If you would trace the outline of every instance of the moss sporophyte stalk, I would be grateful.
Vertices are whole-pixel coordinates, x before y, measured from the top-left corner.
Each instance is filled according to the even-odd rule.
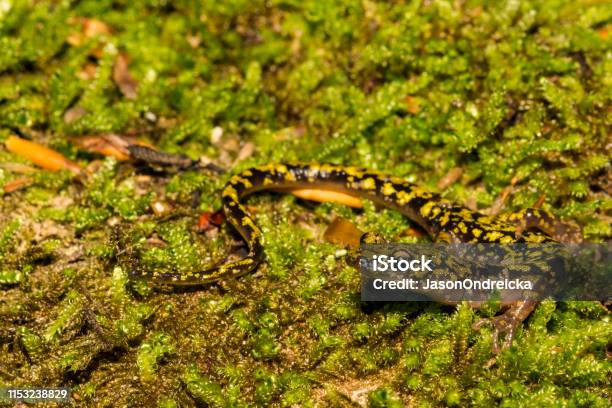
[[[568,236],[560,225],[577,225],[588,242],[608,242],[612,234],[610,188],[610,7],[597,1],[488,2],[236,1],[140,1],[133,2],[0,0],[0,353],[0,387],[70,387],[74,406],[494,406],[608,406],[611,366],[607,353],[612,333],[608,308],[597,302],[542,302],[515,331],[512,345],[493,355],[493,326],[472,330],[475,322],[504,315],[501,303],[445,305],[437,302],[360,302],[359,272],[341,238],[328,243],[325,232],[335,218],[394,242],[419,243],[433,241],[428,229],[446,220],[461,236],[499,240],[514,234],[533,237]],[[261,250],[257,265],[237,279],[226,278],[195,289],[153,285],[150,280],[130,279],[136,274],[195,277],[209,266],[240,260],[254,249],[227,221],[197,229],[200,214],[214,214],[232,198],[226,186],[243,187],[249,169],[294,162],[366,169],[377,177],[358,177],[359,188],[407,204],[429,192],[412,218],[367,199],[350,202],[354,209],[336,202],[315,203],[289,194],[262,192],[241,198],[240,206],[256,226]],[[58,153],[58,169],[38,160],[41,147]],[[169,164],[161,155],[132,155],[149,147],[181,159]],[[519,220],[534,220],[530,207],[546,215],[534,231]],[[508,234],[495,223],[501,214],[518,214],[502,221],[519,227]],[[396,193],[378,182],[386,174]],[[467,222],[467,213],[486,217]],[[21,141],[35,143],[33,153]]]

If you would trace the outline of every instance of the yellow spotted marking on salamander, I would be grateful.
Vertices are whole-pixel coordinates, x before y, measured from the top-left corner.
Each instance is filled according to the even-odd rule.
[[[227,185],[223,191],[222,195],[223,197],[227,197],[237,202],[239,201],[237,192],[235,188],[231,185]]]
[[[260,230],[251,218],[246,217],[244,218],[243,218],[241,222],[243,227],[247,227],[251,229],[251,235],[253,236],[257,236],[261,235],[261,231]]]
[[[354,167],[346,167],[344,170],[346,174],[353,177],[362,178],[364,174],[364,170]],[[322,167],[323,172],[328,169],[331,169],[331,166],[326,166],[325,170]]]
[[[382,192],[384,196],[390,196],[396,193],[397,192],[394,188],[392,183],[386,182],[383,186]]]
[[[439,219],[439,223],[441,227],[444,227],[449,223],[450,219],[450,213],[446,212],[444,212],[442,216]]]
[[[360,187],[365,190],[372,190],[376,188],[376,183],[374,179],[370,177],[361,181],[361,185]]]
[[[296,178],[294,174],[290,172],[287,172],[285,176],[285,179],[290,182],[292,182],[296,181]]]
[[[423,205],[420,210],[420,214],[424,217],[427,217],[434,209],[440,211],[440,209],[436,207],[436,203],[434,201],[430,201]]]
[[[155,280],[170,284],[195,285],[216,281],[228,276],[237,277],[254,269],[263,259],[262,233],[252,217],[240,203],[245,196],[260,190],[296,191],[302,198],[320,201],[334,201],[360,208],[362,199],[370,200],[385,207],[397,210],[421,226],[434,241],[507,243],[520,242],[551,242],[556,224],[554,218],[542,210],[525,210],[518,216],[489,217],[457,205],[406,180],[361,168],[340,166],[329,164],[301,164],[279,163],[255,167],[232,176],[222,193],[223,209],[228,220],[248,244],[249,251],[247,256],[241,260],[227,263],[198,272],[183,276],[172,274],[151,274]]]
[[[498,231],[489,231],[485,236],[488,241],[490,241],[494,242],[504,237],[504,235],[502,232]]]
[[[248,178],[246,178],[238,176],[233,176],[230,180],[230,184],[234,185],[239,184],[243,184],[246,188],[250,188],[253,186],[251,182],[250,182]]]
[[[408,203],[413,196],[411,193],[407,192],[402,190],[403,191],[399,191],[396,195],[397,199],[397,203],[400,205],[404,205]]]

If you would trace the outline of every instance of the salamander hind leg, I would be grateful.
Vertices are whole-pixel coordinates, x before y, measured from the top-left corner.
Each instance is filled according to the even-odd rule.
[[[478,330],[483,326],[489,324],[493,325],[493,353],[498,354],[501,349],[510,347],[514,338],[515,331],[519,326],[531,313],[537,305],[536,301],[526,300],[528,301],[519,301],[511,304],[507,310],[501,315],[479,320],[472,325],[473,329]],[[500,348],[500,334],[505,335],[503,344]]]
[[[501,215],[500,219],[516,225],[517,237],[521,236],[524,231],[536,229],[543,232],[558,242],[567,243],[583,243],[582,231],[578,226],[561,221],[556,216],[545,210],[533,208],[528,208],[518,212]]]

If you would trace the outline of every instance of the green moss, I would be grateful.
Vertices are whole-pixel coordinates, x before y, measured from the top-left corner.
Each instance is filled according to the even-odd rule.
[[[380,388],[368,394],[368,402],[370,407],[375,408],[392,408],[401,407],[405,405],[400,400],[392,395],[388,390],[383,388]]]
[[[158,365],[160,361],[175,352],[175,348],[171,343],[171,339],[163,333],[155,333],[149,341],[144,341],[140,346],[136,357],[137,359],[137,363],[140,374],[141,381],[146,382],[150,382],[154,380]]]
[[[15,236],[21,225],[20,220],[12,220],[3,228],[0,237],[0,261],[4,260],[7,253],[14,247],[16,243]]]
[[[45,350],[44,349],[42,339],[35,333],[29,329],[25,327],[20,327],[18,330],[18,335],[20,339],[20,343],[24,348],[26,352],[29,356],[35,356]]]
[[[200,198],[199,208],[206,211],[210,211],[211,209],[220,207],[220,196],[216,194],[226,181],[224,177],[212,177],[204,173],[198,172],[192,172],[188,171],[176,175],[170,180],[166,186],[166,191],[168,195],[177,201],[187,204],[193,201],[194,194],[198,194]]]
[[[48,342],[58,341],[63,331],[67,330],[70,324],[80,318],[81,304],[81,299],[77,292],[71,291],[66,297],[62,303],[59,315],[56,318],[46,329],[43,336],[44,340]]]
[[[607,353],[611,333],[608,312],[595,302],[543,303],[517,333],[513,347],[493,358],[490,327],[472,331],[474,321],[500,311],[495,301],[478,310],[427,303],[375,305],[359,302],[359,275],[343,249],[323,241],[324,230],[336,216],[350,220],[362,231],[375,231],[389,239],[408,242],[428,241],[427,237],[403,236],[416,225],[398,213],[366,203],[363,211],[329,203],[314,206],[288,195],[260,194],[247,201],[263,231],[266,259],[255,273],[195,291],[161,288],[127,278],[136,266],[152,271],[193,272],[242,250],[228,226],[199,233],[195,228],[200,211],[216,211],[220,206],[220,190],[232,173],[254,165],[283,160],[326,161],[376,168],[418,183],[454,201],[488,210],[513,186],[502,207],[507,212],[532,206],[544,196],[544,208],[580,224],[589,241],[608,241],[612,235],[609,179],[610,9],[604,3],[560,1],[525,2],[441,1],[388,2],[334,1],[148,1],[0,1],[0,142],[15,134],[51,147],[87,168],[81,177],[68,172],[22,174],[25,160],[0,148],[0,186],[27,176],[33,184],[9,194],[0,189],[0,349],[3,357],[0,382],[5,385],[60,384],[72,387],[83,405],[234,406],[307,406],[364,403],[374,406],[608,406],[611,367]],[[229,172],[220,175],[196,171],[172,172],[118,161],[82,151],[68,138],[111,133],[135,135],[162,149],[211,160]],[[139,83],[135,99],[126,98],[112,76],[117,57],[126,54],[131,76]],[[83,25],[94,19],[109,26],[108,32],[85,36]],[[449,186],[438,188],[438,181],[458,166],[462,176]],[[149,205],[155,200],[173,207],[170,215],[155,215]],[[71,122],[64,119],[67,110],[78,107],[84,114]]]
[[[199,373],[195,367],[190,367],[183,377],[186,386],[189,393],[198,401],[212,407],[224,407],[228,404],[222,392],[222,387],[218,384],[209,380],[209,379]]]

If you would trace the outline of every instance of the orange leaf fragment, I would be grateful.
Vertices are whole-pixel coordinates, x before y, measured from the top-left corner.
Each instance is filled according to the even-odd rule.
[[[221,210],[214,212],[205,212],[201,214],[198,220],[197,230],[200,232],[205,232],[210,230],[221,226],[225,218],[224,212]]]
[[[338,217],[333,220],[324,233],[324,237],[326,241],[342,246],[357,249],[360,245],[360,240],[363,233],[351,222],[345,219]]]
[[[23,178],[17,179],[6,183],[3,188],[4,192],[6,193],[10,193],[15,191],[26,187],[32,184],[33,180],[31,178],[25,177]]]
[[[416,114],[420,112],[421,108],[421,102],[418,98],[411,96],[407,96],[404,101],[405,101],[406,105],[406,109],[412,114]]]
[[[537,209],[541,208],[545,201],[546,197],[545,195],[541,195],[533,206],[533,208]]]
[[[410,227],[400,233],[401,238],[402,237],[417,237],[417,238],[425,236],[425,233],[419,229]]]
[[[77,164],[71,161],[58,152],[36,143],[15,136],[11,136],[4,142],[7,150],[32,162],[47,170],[56,171],[66,169],[76,174],[80,173],[81,169]]]

